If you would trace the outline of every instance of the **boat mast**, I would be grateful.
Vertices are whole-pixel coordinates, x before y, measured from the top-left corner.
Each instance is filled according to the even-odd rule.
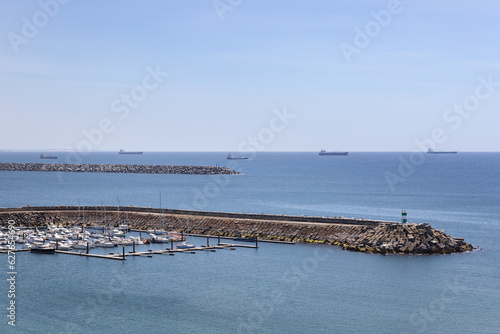
[[[122,224],[121,223],[120,210],[120,203],[119,196],[117,196],[118,208],[118,225]]]
[[[159,196],[160,204],[159,202],[160,212],[160,226],[164,227],[164,220],[162,206],[162,202],[161,191],[159,191]]]
[[[77,220],[76,224],[78,224],[80,221],[80,202],[78,197],[78,207],[77,216]]]
[[[85,217],[84,206],[82,206],[82,218],[83,216],[82,225],[82,234],[84,231]]]

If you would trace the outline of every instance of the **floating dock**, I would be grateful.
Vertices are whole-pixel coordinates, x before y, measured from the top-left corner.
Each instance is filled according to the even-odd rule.
[[[125,260],[125,258],[121,256],[115,255],[108,255],[94,254],[82,252],[70,251],[55,250],[56,255],[57,254],[63,254],[79,256],[89,257],[106,259],[119,260]]]
[[[116,252],[107,254],[93,254],[89,252],[81,250],[82,251],[64,251],[55,249],[53,254],[61,254],[85,257],[116,260],[124,261],[128,257],[151,257],[154,255],[173,255],[177,253],[185,253],[194,254],[198,251],[209,251],[214,252],[217,250],[222,250],[227,249],[234,250],[238,247],[245,248],[258,248],[258,244],[252,245],[222,243],[218,243],[218,245],[198,246],[183,249],[173,248],[166,248],[165,250],[159,249],[154,250],[152,249],[145,251],[136,252],[134,246],[134,251],[125,252],[125,247],[122,245],[122,252]],[[31,249],[14,249],[12,250],[0,250],[0,254],[6,254],[9,252],[29,252]]]

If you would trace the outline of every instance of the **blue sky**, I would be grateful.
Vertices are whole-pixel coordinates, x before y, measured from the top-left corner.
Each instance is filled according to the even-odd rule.
[[[500,85],[483,86],[481,79],[500,82],[500,44],[498,40],[500,3],[496,1],[327,1],[219,0],[218,5],[230,9],[219,15],[212,0],[146,1],[70,1],[42,0],[38,1],[3,1],[0,7],[0,99],[2,127],[0,149],[21,150],[41,149],[52,150],[84,148],[101,151],[124,149],[151,151],[235,151],[251,137],[260,138],[260,149],[266,151],[317,151],[321,149],[357,151],[410,151],[418,149],[416,141],[431,140],[433,131],[440,128],[444,134],[435,148],[465,151],[499,151]],[[148,90],[126,117],[114,111],[112,105],[141,85],[152,68],[168,73],[154,89]],[[356,28],[368,34],[369,44],[357,48],[348,61],[340,45],[355,46]],[[279,124],[279,131],[271,130],[277,109],[293,115],[286,124]],[[468,112],[461,114],[447,110],[462,103],[470,103]],[[39,26],[33,36],[26,35],[26,21],[34,24],[37,18]],[[98,128],[103,120],[107,123],[106,134]],[[482,93],[480,101],[473,100],[477,88]],[[373,12],[384,18],[377,22]],[[84,135],[94,133],[93,141]]]

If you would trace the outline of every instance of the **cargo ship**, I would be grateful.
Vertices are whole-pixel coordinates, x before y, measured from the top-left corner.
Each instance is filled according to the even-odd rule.
[[[40,156],[40,159],[56,159],[59,157],[55,156],[47,155],[44,153],[43,152]]]
[[[427,152],[427,154],[457,154],[457,151],[434,151],[433,149],[429,148]]]
[[[347,156],[348,154],[348,152],[328,152],[325,150],[321,150],[319,153],[320,156]]]
[[[141,151],[126,151],[122,149],[120,149],[119,154],[133,154],[140,155],[144,153]]]
[[[231,154],[228,154],[227,159],[231,160],[232,159],[239,160],[243,160],[248,159],[248,157],[242,156],[235,156]]]

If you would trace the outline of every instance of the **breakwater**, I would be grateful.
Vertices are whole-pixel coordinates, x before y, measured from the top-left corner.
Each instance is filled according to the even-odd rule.
[[[82,172],[105,173],[131,173],[154,174],[188,174],[211,175],[218,175],[223,174],[227,175],[240,174],[226,167],[202,166],[174,165],[145,165],[123,164],[56,164],[34,163],[0,163],[0,170],[7,171],[34,171],[57,172]]]
[[[0,209],[0,222],[4,224],[9,220],[28,226],[44,226],[52,224],[74,225],[83,223],[88,226],[117,225],[124,222],[128,223],[131,228],[140,230],[155,229],[181,230],[187,233],[227,237],[229,238],[242,236],[257,237],[262,240],[290,242],[295,243],[316,243],[337,245],[347,250],[370,253],[421,254],[446,254],[472,251],[474,247],[460,238],[454,238],[441,231],[435,229],[428,224],[402,224],[394,222],[363,220],[348,218],[307,217],[276,215],[267,215],[177,210],[162,210],[151,208],[123,207],[85,207],[85,216],[81,208],[60,206],[58,207],[32,207]]]

